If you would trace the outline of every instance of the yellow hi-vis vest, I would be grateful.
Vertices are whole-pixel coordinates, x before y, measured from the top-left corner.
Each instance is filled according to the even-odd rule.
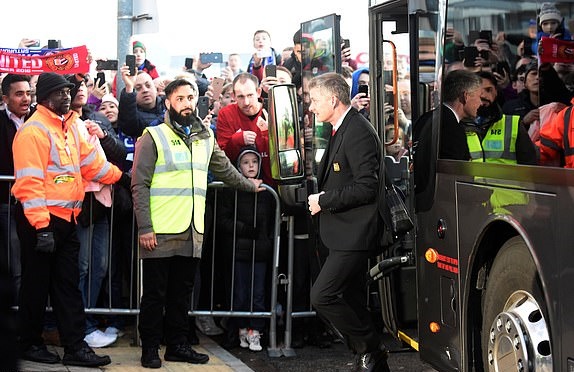
[[[516,143],[519,125],[519,116],[511,115],[504,115],[501,119],[492,125],[481,142],[477,133],[471,131],[467,131],[467,142],[472,160],[476,162],[486,162],[508,164],[516,164]]]
[[[481,144],[478,134],[474,132],[467,132],[467,142],[472,160],[476,162],[483,162],[507,164],[517,164],[516,155],[516,143],[519,125],[519,116],[511,115],[503,115],[503,117],[489,128]],[[525,205],[528,201],[528,195],[516,190],[499,188],[495,188],[490,198],[490,204],[494,213],[507,214],[512,214],[505,208],[512,205]]]
[[[214,147],[214,135],[210,128],[208,138],[192,140],[191,152],[184,140],[175,133],[169,126],[164,123],[158,126],[146,128],[144,132],[148,130],[156,145],[158,155],[150,188],[150,209],[153,228],[155,233],[164,234],[175,234],[183,232],[192,224],[198,233],[203,234],[207,185],[208,167]]]

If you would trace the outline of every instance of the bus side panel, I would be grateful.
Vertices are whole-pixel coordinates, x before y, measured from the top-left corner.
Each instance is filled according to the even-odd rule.
[[[501,180],[491,180],[479,178],[475,184],[458,183],[456,189],[459,242],[458,264],[460,268],[461,330],[471,330],[474,326],[474,333],[480,338],[482,312],[480,307],[483,290],[477,290],[477,272],[482,266],[490,267],[502,245],[513,235],[521,235],[537,265],[543,289],[547,298],[558,298],[558,287],[554,285],[554,273],[558,271],[557,261],[558,247],[557,240],[561,230],[557,215],[549,212],[558,210],[556,194],[552,193],[532,191],[534,186],[522,183],[520,188],[510,185],[494,187],[493,183],[500,184]],[[471,332],[461,332],[461,343],[468,352],[462,355],[462,365],[466,367],[472,364],[470,354]],[[555,302],[547,301],[549,307],[546,321],[552,324],[557,324]],[[552,225],[556,233],[550,233]],[[498,280],[490,276],[487,280]]]
[[[456,226],[456,205],[453,196],[455,192],[455,181],[453,177],[438,177],[436,189],[442,191],[436,193],[433,207],[429,212],[417,214],[417,220],[418,230],[416,255],[418,268],[418,278],[419,348],[421,359],[429,363],[439,371],[459,371],[460,359],[460,333],[458,325],[460,318],[460,313],[458,307],[458,266],[456,262],[458,240]],[[446,232],[443,239],[439,238],[437,231],[437,224],[446,216],[452,216],[453,220],[445,219]],[[433,263],[427,261],[425,254],[430,248],[439,254],[440,259]],[[436,332],[431,331],[431,324],[440,326],[440,330]]]

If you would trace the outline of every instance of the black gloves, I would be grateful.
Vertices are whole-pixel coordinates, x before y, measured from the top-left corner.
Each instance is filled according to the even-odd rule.
[[[121,177],[118,181],[117,184],[118,184],[123,187],[124,187],[129,190],[131,190],[131,176],[124,172]]]
[[[53,253],[55,250],[55,246],[54,233],[51,231],[47,231],[43,229],[37,230],[37,242],[35,250],[42,253]]]

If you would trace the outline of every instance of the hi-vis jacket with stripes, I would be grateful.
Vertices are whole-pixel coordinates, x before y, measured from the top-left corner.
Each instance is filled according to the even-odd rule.
[[[62,117],[42,105],[38,105],[37,110],[17,133],[13,143],[14,165],[16,182],[12,188],[13,195],[21,202],[26,216],[31,225],[38,229],[46,227],[50,224],[50,213],[68,221],[80,214],[84,193],[83,179],[108,184],[116,183],[123,174],[120,170],[100,156],[94,147],[87,142],[78,132],[76,122],[79,118],[77,113],[72,111]]]

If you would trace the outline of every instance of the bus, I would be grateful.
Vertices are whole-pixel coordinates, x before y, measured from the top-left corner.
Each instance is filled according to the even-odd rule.
[[[403,244],[401,254],[411,254],[413,259],[380,282],[382,313],[387,330],[419,350],[421,359],[441,371],[574,371],[574,325],[570,320],[574,311],[574,229],[570,218],[574,205],[574,172],[561,167],[497,164],[441,159],[438,155],[438,137],[440,115],[434,115],[432,121],[433,142],[430,159],[431,176],[423,189],[416,188],[412,175],[417,169],[411,169],[405,180],[412,191],[407,197],[415,219],[414,244]],[[530,42],[537,44],[540,8],[547,6],[540,1],[522,0],[385,0],[369,2],[369,15],[371,86],[371,121],[387,144],[397,139],[384,137],[383,127],[388,124],[386,92],[390,89],[401,97],[410,98],[410,119],[416,128],[418,117],[432,109],[441,110],[441,83],[447,72],[462,60],[465,46],[474,45],[476,37],[486,38],[494,53],[513,70],[519,53],[536,55]],[[555,13],[562,17],[563,34],[569,36],[574,9],[574,1],[560,1],[552,4]],[[395,68],[402,52],[408,59],[408,69],[401,71]],[[510,195],[512,200],[500,205],[493,201],[493,195]],[[552,67],[570,71],[572,61],[563,60]],[[538,93],[542,102],[555,87],[547,87]],[[393,257],[395,252],[386,251],[382,258]]]

